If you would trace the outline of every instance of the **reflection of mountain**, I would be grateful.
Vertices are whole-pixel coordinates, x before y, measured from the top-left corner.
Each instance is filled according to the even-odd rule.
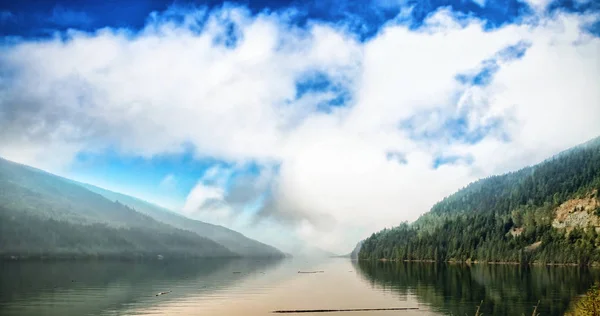
[[[230,287],[253,274],[274,268],[282,261],[274,259],[253,260],[241,259],[203,259],[199,260],[135,262],[101,261],[79,262],[68,261],[64,262],[4,262],[0,274],[0,307],[5,315],[94,315],[138,308],[145,308],[166,300],[176,300],[192,295],[203,296],[219,290]],[[155,293],[168,290],[173,291],[157,300]]]
[[[443,314],[462,315],[475,315],[476,306],[483,300],[481,310],[484,315],[531,315],[534,305],[540,300],[538,311],[543,315],[563,315],[572,299],[586,290],[594,281],[600,279],[600,271],[568,267],[552,268],[535,266],[527,269],[509,265],[441,265],[422,263],[408,263],[359,261],[354,263],[365,279],[375,286],[388,289],[400,295],[414,294],[422,303],[430,305],[433,310]]]

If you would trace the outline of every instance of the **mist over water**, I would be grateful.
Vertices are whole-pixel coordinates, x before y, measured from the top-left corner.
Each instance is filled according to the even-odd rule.
[[[2,262],[0,273],[0,315],[199,315],[269,315],[274,310],[379,308],[407,307],[419,309],[408,311],[355,312],[352,315],[474,315],[477,305],[483,300],[482,311],[487,315],[530,315],[536,302],[540,301],[538,311],[545,315],[563,315],[573,298],[587,290],[594,280],[600,280],[600,271],[570,267],[534,267],[523,269],[515,266],[410,264],[355,261],[344,259],[296,259],[264,260],[242,259],[136,262],[85,261],[41,262]],[[323,271],[323,273],[304,274],[297,271]],[[156,296],[160,291],[168,294]]]

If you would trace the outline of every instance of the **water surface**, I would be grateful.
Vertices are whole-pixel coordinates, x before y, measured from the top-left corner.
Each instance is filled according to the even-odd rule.
[[[534,267],[526,269],[512,266],[477,265],[471,266],[381,262],[358,262],[345,259],[309,260],[296,259],[276,260],[248,260],[244,259],[218,260],[207,260],[134,262],[85,261],[41,262],[2,262],[0,273],[0,315],[255,315],[272,315],[272,310],[386,308],[409,307],[419,310],[312,314],[299,315],[473,315],[480,301],[485,315],[530,315],[535,304],[540,300],[539,311],[544,315],[562,315],[573,298],[585,292],[594,280],[600,280],[599,271],[572,267]],[[303,274],[297,271],[324,271],[323,273]],[[155,294],[166,291],[172,292],[159,296]]]

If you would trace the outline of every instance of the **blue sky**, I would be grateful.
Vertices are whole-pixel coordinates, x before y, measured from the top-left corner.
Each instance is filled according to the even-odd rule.
[[[157,0],[153,1],[18,1],[4,3],[4,12],[10,12],[10,18],[4,18],[3,35],[44,36],[51,30],[62,30],[72,27],[88,30],[93,30],[103,27],[122,27],[136,29],[143,27],[150,12],[163,11],[173,6],[188,7],[205,7],[210,10],[227,5],[241,5],[256,13],[266,11],[286,10],[292,8],[297,11],[294,22],[302,25],[308,20],[319,20],[336,23],[340,21],[353,25],[356,31],[367,36],[372,35],[380,26],[396,16],[400,6],[414,6],[412,15],[415,23],[419,23],[423,18],[440,7],[448,6],[461,13],[483,17],[493,26],[500,25],[515,19],[520,15],[531,11],[525,3],[514,0],[491,2],[483,6],[471,1],[391,1],[387,0],[373,1],[368,5],[363,1],[233,1],[224,3],[219,1],[170,1]]]
[[[529,165],[599,134],[600,94],[594,83],[599,81],[600,7],[597,1],[504,0],[500,1],[447,1],[378,0],[374,1],[248,1],[244,2],[132,1],[4,1],[0,7],[0,156],[158,203],[191,217],[227,226],[287,250],[302,242],[315,243],[341,253],[372,232],[419,216],[440,199],[473,180]]]
[[[1,18],[3,25],[0,34],[6,36],[16,35],[23,36],[46,36],[57,30],[63,31],[69,28],[74,28],[90,31],[105,27],[116,27],[137,30],[144,26],[151,12],[160,12],[174,6],[185,8],[200,7],[210,10],[218,9],[224,6],[244,6],[254,14],[266,11],[295,10],[293,22],[303,26],[308,20],[348,24],[351,29],[362,37],[367,38],[374,35],[383,24],[396,17],[400,8],[412,7],[411,24],[417,26],[431,13],[442,7],[448,7],[467,16],[474,16],[485,19],[486,26],[492,28],[513,22],[524,16],[532,15],[532,9],[527,2],[514,0],[492,1],[465,1],[439,0],[429,1],[389,0],[361,1],[241,1],[174,1],[164,0],[84,1],[76,0],[67,1],[33,0],[29,1],[3,1]],[[547,11],[564,10],[582,12],[600,9],[596,1],[571,1],[559,0],[550,2]]]
[[[125,191],[138,196],[163,196],[163,200],[157,201],[168,206],[183,207],[182,203],[191,189],[207,170],[217,162],[211,159],[196,159],[188,152],[176,155],[160,155],[150,158],[145,158],[132,155],[123,155],[113,150],[108,150],[101,153],[95,153],[79,152],[68,171],[84,181],[116,188],[120,191]]]

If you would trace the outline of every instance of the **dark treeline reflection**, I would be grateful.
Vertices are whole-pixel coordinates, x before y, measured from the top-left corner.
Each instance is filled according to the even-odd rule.
[[[213,292],[241,281],[251,275],[274,268],[282,260],[272,259],[203,259],[197,260],[132,262],[128,261],[67,261],[45,262],[0,262],[0,314],[15,315],[82,315],[101,314],[101,312],[121,310],[140,301],[149,300],[143,305],[152,304],[157,292],[172,290],[174,291],[160,300],[176,299],[192,295],[200,295]]]
[[[575,267],[548,267],[544,266],[522,267],[511,265],[454,265],[426,263],[385,262],[377,261],[359,261],[355,263],[364,278],[374,286],[402,295],[415,294],[420,302],[429,305],[433,310],[443,314],[462,315],[475,315],[477,307],[482,300],[481,312],[485,315],[531,315],[535,305],[540,301],[538,311],[543,315],[563,315],[572,300],[587,290],[595,280],[600,280],[600,271],[592,269]]]

